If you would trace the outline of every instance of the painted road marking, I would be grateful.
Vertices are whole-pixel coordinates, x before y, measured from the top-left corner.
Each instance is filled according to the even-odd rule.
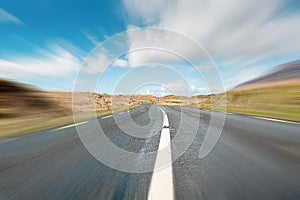
[[[2,144],[10,142],[15,140],[19,138],[17,137],[13,137],[15,138],[6,138],[2,140],[0,140],[0,144]]]
[[[109,116],[101,117],[101,119],[103,119],[108,118],[113,116],[111,115],[107,115]]]
[[[159,146],[158,148],[154,171],[152,177],[150,186],[148,194],[148,199],[155,200],[173,200],[174,198],[173,174],[172,164],[171,149],[170,143],[171,143],[170,135],[169,124],[168,118],[166,113],[162,108],[161,110],[163,114],[163,127],[161,133]],[[166,162],[170,164],[161,169],[157,169],[161,166],[158,164],[164,162]],[[163,148],[168,148],[166,149]]]
[[[88,122],[89,121],[83,121],[85,122],[75,123],[77,124],[72,124],[58,128],[53,130],[54,131],[60,130],[72,127],[84,124]]]
[[[236,115],[234,114],[240,115],[249,116],[253,118],[258,119],[270,121],[285,123],[294,124],[300,125],[300,124],[299,122],[295,122],[286,120],[275,119],[273,118],[263,117],[253,116],[245,114],[239,113],[234,113],[228,112],[225,114]]]
[[[267,120],[269,121],[280,122],[284,123],[297,124],[299,125],[300,123],[296,122],[289,121],[285,120],[281,120],[272,118],[260,117],[254,117],[252,118]]]

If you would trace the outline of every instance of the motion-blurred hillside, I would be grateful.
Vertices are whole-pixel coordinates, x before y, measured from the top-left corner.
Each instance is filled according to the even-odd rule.
[[[30,131],[42,129],[73,123],[72,102],[72,92],[55,92],[36,89],[31,86],[7,80],[0,80],[0,137],[8,136]],[[83,115],[91,111],[96,113],[98,117],[112,114],[112,112],[119,112],[137,107],[141,104],[156,104],[157,98],[149,95],[115,96],[105,94],[87,93],[77,93],[76,105],[82,113],[83,118],[89,118],[90,116]]]
[[[291,120],[300,121],[300,61],[293,62],[282,65],[276,68],[265,75],[243,84],[235,88],[227,93],[228,110],[234,112],[258,115]]]

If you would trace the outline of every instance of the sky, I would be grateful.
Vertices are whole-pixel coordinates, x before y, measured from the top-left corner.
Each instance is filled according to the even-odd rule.
[[[226,0],[119,0],[115,1],[107,0],[96,1],[92,0],[79,1],[55,0],[30,0],[26,1],[6,0],[0,0],[0,78],[27,83],[42,89],[61,91],[90,91],[113,94],[130,94],[134,93],[149,94],[160,96],[171,94],[192,96],[192,95],[222,92],[263,74],[277,66],[300,58],[300,2],[296,0]]]

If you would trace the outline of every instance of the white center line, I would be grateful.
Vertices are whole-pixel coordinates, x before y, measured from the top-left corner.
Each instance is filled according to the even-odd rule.
[[[89,121],[83,121],[85,122],[75,123],[77,124],[72,124],[65,126],[52,130],[53,131],[61,130],[64,129],[76,126],[87,123]]]
[[[169,125],[168,118],[166,113],[162,108],[161,110],[163,114],[163,128],[161,132],[160,141],[153,174],[148,194],[148,199],[155,200],[173,200],[174,198],[173,174],[172,164],[171,149],[170,142],[171,144]],[[157,169],[161,167],[159,163],[169,163],[168,165],[161,169]],[[166,148],[168,149],[163,149]]]
[[[291,121],[277,119],[264,117],[255,117],[257,116],[253,117],[253,118],[266,120],[270,121],[279,122],[285,123],[296,124],[300,124],[300,123]]]
[[[112,117],[112,115],[108,115],[108,116],[101,117],[101,119],[105,119],[111,117]]]

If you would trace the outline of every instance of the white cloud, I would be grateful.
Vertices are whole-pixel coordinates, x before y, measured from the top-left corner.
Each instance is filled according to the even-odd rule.
[[[128,55],[128,61],[131,66],[136,66],[143,65],[146,63],[169,63],[182,62],[185,60],[193,60],[194,58],[198,59],[207,57],[204,50],[195,42],[187,39],[184,35],[181,35],[175,32],[170,32],[155,28],[153,29],[144,29],[146,30],[136,29],[128,32],[127,34],[129,42],[129,48],[130,52]],[[129,26],[129,29],[134,29],[134,26]],[[202,62],[207,60],[203,59]]]
[[[191,88],[194,94],[195,92],[196,96],[198,94],[205,94],[209,92],[207,91],[209,91],[207,87],[203,87],[191,85]]]
[[[120,67],[129,67],[129,64],[127,60],[122,59],[119,59],[115,60],[115,62],[111,65],[115,66]]]
[[[130,19],[133,20],[137,18],[141,18],[142,19],[142,23],[147,23],[145,24],[153,23],[160,19],[160,15],[162,14],[165,7],[167,7],[170,1],[168,0],[150,0],[152,1],[146,0],[124,0],[124,4],[126,9],[127,9],[128,13]]]
[[[80,59],[67,50],[62,47],[54,45],[46,49],[39,49],[39,55],[35,56],[14,56],[9,59],[0,59],[1,76],[5,78],[10,78],[14,79],[23,78],[29,78],[52,77],[67,77],[71,74],[77,71],[80,63]]]
[[[0,23],[13,23],[23,25],[25,24],[19,19],[10,13],[1,8],[0,9]]]
[[[193,92],[191,87],[186,81],[182,80],[179,80],[177,81],[164,84],[163,85],[164,88],[166,88],[166,90],[171,91],[173,94],[178,95],[182,95],[191,96],[187,94],[191,94]]]
[[[187,96],[192,96],[202,94],[206,94],[208,93],[208,89],[205,87],[196,86],[189,83],[183,80],[178,80],[176,81],[163,84],[157,88],[155,88],[147,89],[144,93],[144,94],[148,94],[156,96],[164,96],[168,95]]]
[[[300,32],[300,12],[287,15],[286,5],[286,1],[282,0],[254,0],[250,1],[230,0],[184,0],[170,1],[159,4],[150,5],[148,1],[140,1],[137,4],[135,0],[124,0],[127,10],[134,16],[139,16],[144,22],[151,21],[151,23],[145,24],[151,27],[161,27],[177,31],[193,39],[204,46],[211,56],[219,61],[221,66],[225,63],[231,63],[231,66],[237,69],[237,74],[241,66],[247,63],[252,62],[258,65],[265,61],[279,57],[283,58],[288,55],[298,59],[300,56],[300,42],[299,38]],[[170,36],[168,32],[162,31],[141,30],[140,32],[134,35],[129,35],[130,51],[143,46],[158,46],[167,49],[184,52],[187,54],[189,59],[200,59],[205,54],[199,55],[192,43],[187,43],[175,37]],[[164,53],[151,51],[147,51],[134,53],[128,56],[130,65],[135,65],[153,60],[161,62],[168,61],[178,61],[178,58],[168,56]],[[142,12],[149,5],[150,11],[146,13]],[[128,26],[128,30],[133,28],[135,26]]]
[[[166,96],[167,95],[171,94],[170,92],[163,88],[159,89],[150,89],[145,92],[146,93],[141,93],[147,95],[152,95],[158,97]]]

